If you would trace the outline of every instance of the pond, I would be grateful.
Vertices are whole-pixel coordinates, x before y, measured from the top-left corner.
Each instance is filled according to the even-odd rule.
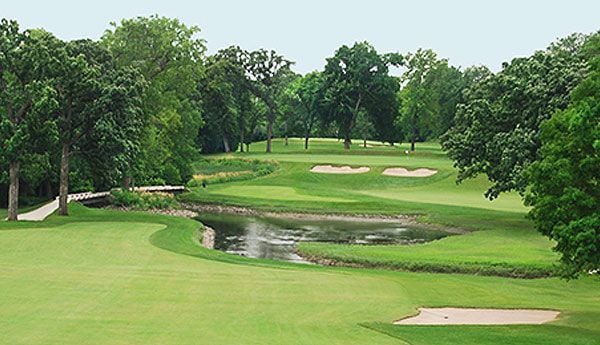
[[[425,229],[394,222],[384,221],[379,222],[370,220],[360,221],[326,220],[313,220],[290,218],[280,218],[211,213],[203,213],[197,219],[216,231],[214,248],[225,252],[253,258],[264,258],[296,262],[307,262],[296,254],[296,244],[301,241],[326,242],[369,245],[374,244],[407,244],[420,243],[435,240],[450,235],[444,231]]]

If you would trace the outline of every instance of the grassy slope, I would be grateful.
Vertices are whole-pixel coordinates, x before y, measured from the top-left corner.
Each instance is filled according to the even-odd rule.
[[[597,293],[598,281],[588,278],[567,283],[556,279],[520,280],[490,277],[327,268],[247,259],[200,248],[192,240],[201,225],[193,221],[163,216],[88,209],[73,204],[71,218],[53,217],[42,223],[0,223],[0,263],[3,272],[0,276],[0,344],[140,344],[144,343],[177,344],[366,344],[399,344],[403,338],[414,344],[497,344],[499,336],[507,344],[538,344],[540,339],[568,339],[573,344],[587,344],[600,337],[600,297]],[[456,326],[449,329],[398,326],[382,331],[390,321],[412,314],[418,306],[516,307],[555,308],[563,311],[563,317],[555,323],[538,327],[509,326],[487,327],[490,331],[480,331],[472,327]]]
[[[331,244],[303,243],[299,248],[305,253],[313,256],[369,265],[422,270],[476,272],[491,274],[512,274],[516,269],[520,275],[536,271],[538,275],[550,273],[558,258],[550,249],[553,244],[533,230],[530,222],[525,219],[526,209],[516,194],[507,194],[492,202],[482,196],[489,183],[483,177],[468,181],[460,185],[455,184],[455,172],[450,161],[435,143],[417,144],[417,153],[407,155],[402,147],[356,147],[346,153],[335,140],[313,140],[309,152],[303,150],[301,140],[292,139],[286,148],[280,140],[274,141],[274,154],[255,153],[237,154],[232,156],[262,159],[272,159],[280,162],[280,168],[271,175],[248,181],[210,186],[206,189],[197,188],[183,198],[190,201],[232,204],[279,210],[348,213],[377,213],[388,214],[411,213],[423,215],[422,220],[456,226],[474,230],[489,230],[459,237],[448,238],[428,244],[408,247],[368,246],[348,246]],[[371,171],[365,174],[347,175],[313,174],[308,171],[314,164],[348,164],[356,166],[371,166]],[[436,168],[439,173],[429,178],[409,178],[382,176],[383,168],[392,166]]]

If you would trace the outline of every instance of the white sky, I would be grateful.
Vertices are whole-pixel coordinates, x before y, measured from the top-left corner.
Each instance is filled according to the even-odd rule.
[[[600,0],[544,0],[495,0],[420,1],[366,0],[307,0],[285,1],[267,0],[237,1],[125,0],[83,1],[55,0],[49,1],[1,0],[0,16],[18,20],[23,28],[45,28],[62,39],[99,38],[110,22],[140,15],[156,14],[178,18],[188,25],[198,25],[202,30],[201,37],[207,40],[209,53],[236,43],[249,50],[260,48],[273,49],[296,62],[295,70],[302,73],[321,68],[338,46],[368,39],[381,53],[394,51],[402,53],[415,50],[420,47],[433,49],[442,57],[448,58],[452,64],[464,67],[475,64],[482,64],[498,71],[502,62],[517,56],[523,56],[544,48],[552,41],[573,32],[592,32],[600,29]]]

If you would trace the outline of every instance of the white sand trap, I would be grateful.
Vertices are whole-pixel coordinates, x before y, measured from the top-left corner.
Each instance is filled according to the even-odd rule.
[[[386,168],[382,174],[384,175],[391,176],[414,177],[426,177],[431,176],[437,173],[437,170],[434,170],[425,168],[421,168],[414,170],[410,171],[405,168]]]
[[[335,167],[331,165],[318,165],[313,167],[310,171],[316,173],[342,174],[352,174],[365,173],[370,171],[370,167],[365,167],[353,168],[349,166],[345,166]]]
[[[464,308],[419,308],[419,315],[403,319],[394,322],[394,324],[401,325],[489,325],[524,324],[540,324],[556,320],[560,313],[558,311],[546,310],[516,309],[486,309]]]

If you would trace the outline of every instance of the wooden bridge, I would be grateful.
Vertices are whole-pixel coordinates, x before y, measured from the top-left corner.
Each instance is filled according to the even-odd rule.
[[[32,211],[18,215],[18,220],[37,221],[42,221],[57,210],[59,206],[58,198],[57,196],[54,200]],[[68,197],[68,202],[75,201],[85,203],[90,203],[104,200],[112,193],[109,191],[105,191],[103,192],[89,192],[69,194]],[[180,193],[186,190],[184,186],[145,186],[143,187],[135,187],[131,189],[134,191],[152,193],[156,192],[173,193]]]

